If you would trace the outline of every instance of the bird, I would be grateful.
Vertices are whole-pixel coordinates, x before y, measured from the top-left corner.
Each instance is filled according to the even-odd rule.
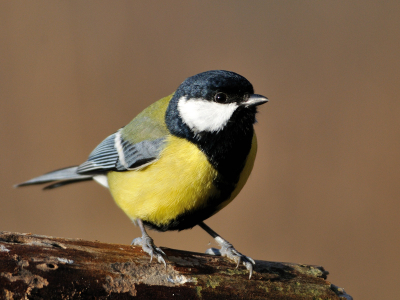
[[[106,138],[91,152],[87,160],[80,165],[56,170],[16,185],[16,187],[39,184],[52,183],[43,189],[51,189],[78,182],[93,180],[108,188],[116,203],[141,231],[141,236],[132,240],[132,245],[141,246],[144,252],[149,254],[151,263],[153,257],[166,266],[166,255],[155,243],[145,229],[150,229],[163,232],[174,230],[179,231],[199,226],[215,239],[220,249],[209,248],[205,253],[225,256],[234,261],[237,269],[241,262],[249,272],[249,280],[252,276],[255,260],[239,252],[227,241],[208,226],[204,222],[231,202],[238,194],[245,184],[253,168],[257,150],[257,140],[254,128],[258,106],[269,101],[266,97],[255,93],[252,84],[244,77],[234,72],[222,70],[211,70],[186,78],[173,93],[155,102],[142,111],[128,124]]]

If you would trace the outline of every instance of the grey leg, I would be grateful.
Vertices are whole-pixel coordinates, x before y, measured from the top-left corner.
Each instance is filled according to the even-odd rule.
[[[160,248],[156,247],[154,243],[152,238],[148,235],[144,227],[143,223],[141,219],[137,219],[137,223],[142,233],[142,237],[135,238],[132,242],[131,245],[137,245],[142,247],[143,251],[144,251],[149,254],[151,258],[150,261],[151,262],[154,255],[157,259],[159,263],[164,263],[165,269],[166,267],[166,263],[163,257],[163,256],[167,256],[165,254]]]
[[[222,247],[219,251],[219,249],[211,248],[206,251],[207,254],[225,256],[235,261],[237,264],[236,269],[239,265],[241,261],[245,267],[249,270],[249,279],[251,278],[253,271],[253,265],[255,265],[255,261],[251,258],[244,255],[237,251],[229,242],[224,239],[203,222],[197,224],[214,238],[217,243]]]

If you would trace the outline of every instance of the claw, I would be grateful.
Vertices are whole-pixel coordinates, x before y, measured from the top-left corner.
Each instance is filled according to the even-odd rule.
[[[157,247],[156,250],[162,254],[162,255],[166,256],[166,255],[161,249]]]
[[[166,263],[164,259],[160,254],[159,256],[158,254],[157,259],[159,263],[163,263],[166,271],[167,267]],[[163,253],[162,250],[161,252]]]
[[[248,257],[246,256],[247,259],[251,261],[250,262],[254,265],[256,264],[254,260],[250,257]]]
[[[141,245],[141,238],[139,237],[134,239],[133,239],[131,243],[131,245]]]
[[[249,272],[249,279],[251,278],[253,271],[253,265],[255,265],[255,261],[249,257],[246,256],[237,251],[229,242],[225,240],[208,226],[204,222],[200,222],[198,225],[214,238],[217,243],[221,246],[221,250],[211,248],[206,251],[207,254],[225,256],[232,260],[237,261],[237,269],[242,261],[243,264]]]
[[[207,249],[206,253],[208,254],[221,256],[225,256],[237,262],[236,266],[236,270],[242,262],[244,266],[245,266],[248,271],[249,269],[249,279],[251,279],[253,272],[253,265],[255,265],[255,261],[251,258],[242,254],[235,249],[230,243],[219,237],[215,239],[221,247],[221,250],[213,248]]]
[[[155,246],[153,241],[152,238],[147,235],[148,236],[144,236],[136,238],[132,241],[131,245],[134,245],[141,246],[143,251],[149,254],[150,256],[150,264],[152,261],[154,256],[156,256],[159,263],[163,263],[165,267],[165,269],[167,268],[166,263],[163,257],[167,255],[159,248]]]

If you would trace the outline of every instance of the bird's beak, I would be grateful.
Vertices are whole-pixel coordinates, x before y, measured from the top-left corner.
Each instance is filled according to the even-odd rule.
[[[257,106],[265,103],[268,102],[268,99],[265,97],[261,95],[255,94],[251,94],[247,101],[241,103],[242,106],[251,107]]]

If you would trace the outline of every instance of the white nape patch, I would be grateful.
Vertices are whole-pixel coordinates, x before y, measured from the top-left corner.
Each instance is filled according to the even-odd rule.
[[[181,97],[178,101],[178,110],[182,119],[191,130],[196,133],[204,131],[211,132],[218,132],[225,126],[238,106],[236,103],[222,104],[200,98],[187,99],[186,97]]]
[[[100,184],[101,185],[107,188],[109,188],[108,181],[108,179],[106,175],[97,175],[93,177],[93,181],[94,180]]]

